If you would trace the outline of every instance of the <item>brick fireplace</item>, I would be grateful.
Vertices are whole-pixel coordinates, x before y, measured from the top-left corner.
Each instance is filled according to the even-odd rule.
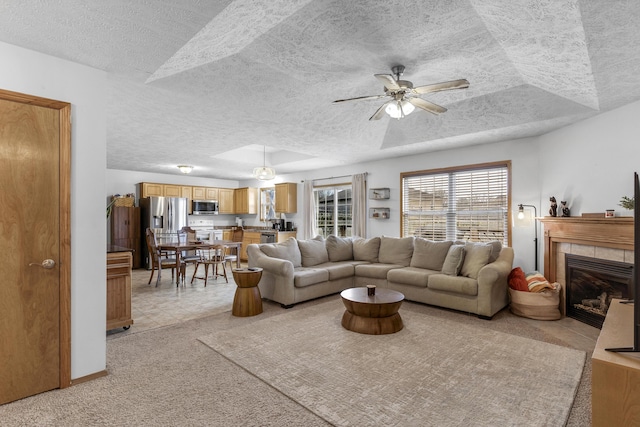
[[[633,264],[633,217],[595,218],[571,217],[546,217],[541,220],[544,228],[544,274],[549,281],[561,283],[562,287],[560,307],[562,314],[578,318],[582,321],[597,327],[601,327],[601,321],[595,324],[582,318],[576,317],[574,310],[567,311],[567,273],[575,270],[579,280],[584,281],[585,274],[591,279],[594,273],[599,281],[609,269],[608,265],[613,265],[623,270]],[[612,298],[613,292],[607,291],[607,297],[602,296],[602,291],[594,291],[594,295],[583,295],[577,296],[575,289],[573,299],[579,298],[581,301],[569,301],[570,305],[597,305],[597,298]],[[627,286],[627,282],[616,277],[610,286],[604,286],[617,288],[615,294]],[[587,271],[598,264],[602,264],[604,272]],[[567,267],[567,258],[577,260],[577,264]],[[621,276],[616,272],[614,276]],[[579,288],[578,293],[583,291]],[[585,304],[581,300],[586,300]]]

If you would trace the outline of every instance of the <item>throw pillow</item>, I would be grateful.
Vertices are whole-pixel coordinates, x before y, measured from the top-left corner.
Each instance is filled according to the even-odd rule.
[[[294,268],[302,266],[301,261],[301,255],[296,238],[291,237],[284,242],[272,244],[261,244],[260,248],[264,254],[273,258],[288,260],[292,262]]]
[[[456,244],[450,246],[447,255],[443,264],[441,272],[448,275],[453,276],[459,275],[462,265],[464,261],[465,253],[465,245],[454,245]]]
[[[481,268],[488,264],[491,254],[492,246],[482,243],[474,243],[468,242],[465,246],[465,258],[460,273],[460,275],[476,279]]]
[[[343,238],[331,235],[326,238],[326,249],[328,254],[329,260],[333,262],[340,261],[353,260],[353,244],[351,238]]]
[[[502,242],[497,240],[493,241],[486,243],[492,247],[491,254],[489,259],[489,263],[491,263],[495,261],[498,257],[502,249]]]
[[[380,245],[380,237],[374,237],[369,239],[359,238],[355,238],[352,243],[353,249],[354,260],[359,261],[366,261],[374,263],[378,263],[378,257]]]
[[[379,254],[379,262],[386,264],[393,264],[405,266],[409,266],[410,264],[413,252],[413,242],[414,238],[412,236],[403,238],[399,238],[382,236],[381,239]]]
[[[317,238],[306,240],[298,240],[298,245],[300,250],[302,261],[302,267],[309,267],[328,262],[329,260],[328,254],[325,245],[325,239],[316,237]]]
[[[508,283],[509,287],[515,290],[520,291],[529,292],[529,288],[524,271],[519,267],[515,267],[510,273],[508,277]]]
[[[412,267],[428,269],[437,271],[441,271],[444,261],[453,242],[449,241],[439,241],[439,242],[428,240],[420,237],[416,237],[414,243],[414,247],[410,265]]]

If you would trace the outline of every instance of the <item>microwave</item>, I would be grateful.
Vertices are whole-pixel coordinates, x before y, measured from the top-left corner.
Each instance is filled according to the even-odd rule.
[[[218,201],[208,200],[192,200],[192,214],[201,215],[217,215],[219,207]]]

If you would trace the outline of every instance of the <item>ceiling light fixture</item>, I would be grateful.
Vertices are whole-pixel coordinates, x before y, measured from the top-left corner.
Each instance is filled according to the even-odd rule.
[[[189,174],[194,168],[193,166],[185,165],[179,165],[177,166],[181,172],[185,174]]]
[[[274,179],[276,175],[275,169],[270,167],[266,167],[266,148],[267,147],[263,146],[263,166],[254,168],[253,173],[254,178],[264,181]]]
[[[406,100],[391,102],[386,106],[385,111],[390,117],[398,119],[402,118],[412,113],[416,109],[411,103]]]

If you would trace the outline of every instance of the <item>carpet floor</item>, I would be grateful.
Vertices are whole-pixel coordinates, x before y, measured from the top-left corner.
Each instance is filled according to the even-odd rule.
[[[252,329],[246,325],[258,325],[270,319],[284,319],[292,313],[309,313],[326,302],[341,304],[338,294],[283,310],[278,304],[264,301],[264,314],[242,319],[231,315],[230,308],[222,313],[134,333],[111,334],[107,341],[107,368],[109,375],[65,389],[44,393],[0,406],[0,425],[5,426],[277,426],[327,426],[331,424],[291,398],[205,345],[197,339],[226,331]],[[462,327],[474,327],[506,334],[504,338],[522,337],[572,348],[571,340],[549,330],[549,322],[532,321],[514,316],[507,310],[500,311],[491,321],[481,320],[474,316],[405,301],[400,312],[405,318],[406,330],[410,331],[421,316],[428,316],[431,322],[445,320],[454,322]],[[567,423],[568,427],[590,425],[590,363],[586,363],[576,397]],[[353,354],[358,354],[358,348],[353,348]],[[409,425],[422,425],[418,422]]]
[[[348,331],[339,324],[344,307],[338,299],[310,308],[202,337],[200,341],[332,424],[342,426],[489,426],[540,426],[565,425],[581,377],[585,359],[584,352],[474,326],[461,325],[457,322],[410,311],[403,312],[404,329],[391,335],[365,335]]]

